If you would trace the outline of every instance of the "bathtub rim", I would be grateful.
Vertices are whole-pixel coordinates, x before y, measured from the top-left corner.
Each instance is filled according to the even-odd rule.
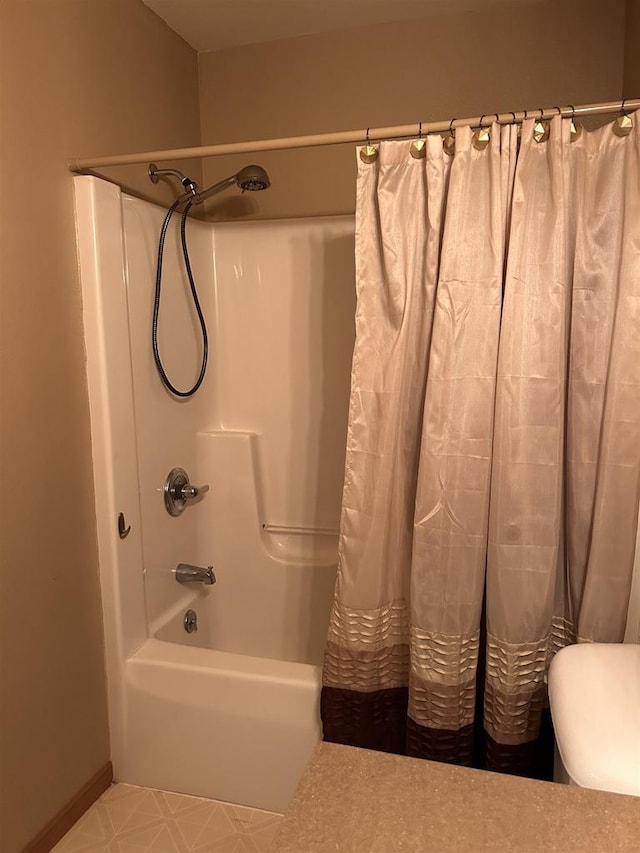
[[[146,664],[155,665],[169,669],[183,669],[192,673],[200,672],[212,676],[220,675],[233,679],[244,679],[249,677],[261,682],[277,681],[290,686],[306,683],[321,687],[321,677],[322,667],[316,664],[296,662],[257,657],[198,646],[184,645],[150,637],[127,661],[127,665]]]

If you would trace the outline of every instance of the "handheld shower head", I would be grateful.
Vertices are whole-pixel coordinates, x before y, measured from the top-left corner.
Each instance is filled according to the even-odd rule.
[[[236,182],[242,191],[261,191],[270,187],[270,180],[266,171],[261,167],[257,165],[250,165],[243,168],[235,177]]]
[[[270,187],[270,180],[268,174],[262,167],[255,165],[248,165],[235,174],[202,191],[198,191],[197,195],[192,199],[192,203],[199,204],[203,202],[207,199],[232,186],[237,186],[243,191],[260,191]]]
[[[159,169],[153,162],[148,168],[149,177],[153,183],[157,183],[160,177],[170,176],[178,178],[182,183],[186,191],[179,199],[179,203],[188,202],[193,205],[201,204],[210,197],[236,184],[242,191],[260,191],[269,188],[271,184],[268,174],[263,168],[257,165],[248,165],[235,174],[204,190],[200,191],[195,181],[185,177],[180,171],[172,169]]]

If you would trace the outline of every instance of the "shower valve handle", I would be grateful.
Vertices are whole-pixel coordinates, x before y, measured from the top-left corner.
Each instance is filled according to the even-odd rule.
[[[174,517],[181,515],[188,505],[209,491],[209,485],[195,486],[191,484],[188,473],[183,469],[178,467],[172,469],[166,479],[163,490],[165,507],[168,513]]]
[[[207,484],[200,486],[195,486],[189,483],[183,486],[180,492],[181,497],[185,500],[192,500],[209,491],[209,485]]]

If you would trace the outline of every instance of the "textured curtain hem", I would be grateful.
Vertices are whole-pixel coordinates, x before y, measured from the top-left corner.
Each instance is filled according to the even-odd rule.
[[[321,712],[324,740],[351,746],[399,754],[406,754],[406,724],[408,700],[408,687],[401,687],[366,692],[324,686],[321,693]]]
[[[411,718],[407,719],[407,744],[406,755],[440,762],[451,763],[466,766],[472,766],[473,762],[474,727],[472,723],[457,729],[445,729],[433,728],[421,725]]]

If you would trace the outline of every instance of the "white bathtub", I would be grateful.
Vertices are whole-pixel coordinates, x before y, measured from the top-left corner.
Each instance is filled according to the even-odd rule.
[[[130,782],[282,812],[288,804],[310,754],[321,735],[319,716],[320,667],[314,665],[272,660],[149,639],[126,664],[127,702],[126,725],[131,751],[129,761],[125,755],[119,773]]]

